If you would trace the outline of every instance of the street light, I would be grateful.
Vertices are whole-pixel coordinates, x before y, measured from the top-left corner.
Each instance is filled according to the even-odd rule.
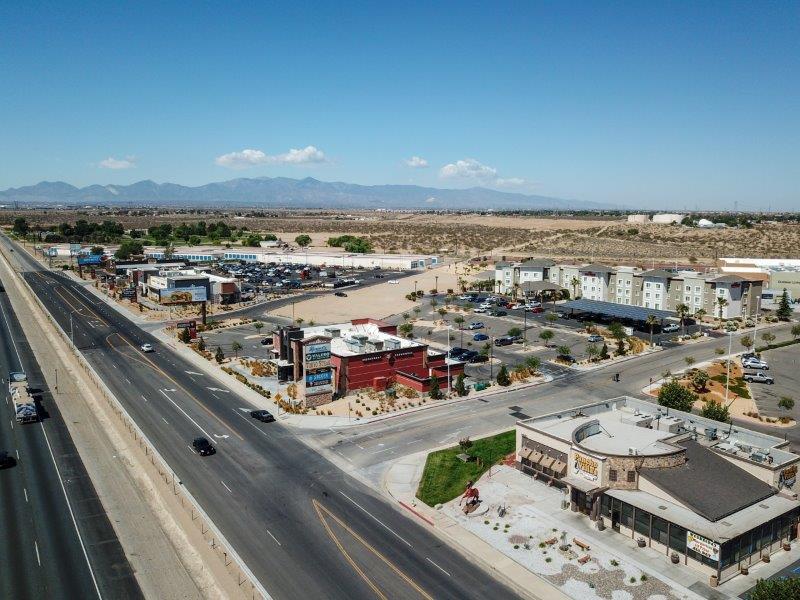
[[[446,360],[447,368],[447,386],[448,396],[451,392],[451,374],[450,370],[451,362],[450,354],[451,346],[450,342],[451,336],[451,327],[449,322],[447,328],[448,333],[447,337],[448,347],[448,352]]]
[[[727,360],[726,382],[725,395],[725,402],[727,407],[729,391],[730,369],[731,358],[732,346],[732,335],[733,331],[729,331],[729,344]]]

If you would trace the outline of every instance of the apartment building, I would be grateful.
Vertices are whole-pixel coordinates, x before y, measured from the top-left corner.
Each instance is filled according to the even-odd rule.
[[[680,304],[688,305],[690,315],[701,309],[708,315],[727,319],[755,314],[759,298],[762,293],[762,282],[760,278],[731,274],[705,274],[694,271],[657,269],[643,270],[628,266],[613,267],[593,263],[582,266],[552,264],[545,266],[548,261],[539,260],[532,262],[526,281],[536,281],[535,277],[540,277],[565,288],[575,297],[674,312]],[[524,264],[501,263],[496,267],[495,288],[500,293],[512,294],[515,284],[521,287]]]
[[[544,259],[535,259],[519,263],[501,262],[495,264],[495,291],[502,294],[513,294],[515,289],[524,288],[524,284],[529,283],[546,281],[550,281],[550,270],[555,264],[554,260]]]

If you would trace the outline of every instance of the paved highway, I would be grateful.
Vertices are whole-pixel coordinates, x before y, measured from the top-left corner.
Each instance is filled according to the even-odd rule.
[[[20,324],[11,308],[4,287],[0,286],[0,370],[2,377],[3,416],[0,420],[0,447],[19,460],[16,466],[0,471],[0,598],[18,599],[119,598],[142,598],[139,587],[110,522],[104,511],[45,382],[41,370],[26,341]],[[13,407],[7,394],[7,373],[25,370],[31,388],[39,391],[43,419],[40,423],[21,425],[13,420]]]
[[[17,247],[16,258],[23,265],[22,274],[64,329],[73,333],[74,341],[206,511],[274,598],[486,598],[512,598],[514,594],[357,480],[308,447],[280,423],[262,424],[252,420],[241,410],[249,406],[232,391],[193,371],[192,365],[166,349],[158,341],[64,275],[46,271]],[[218,453],[201,459],[191,449],[192,438],[202,435],[215,442]],[[157,352],[142,355],[138,346],[145,341],[154,344]],[[5,237],[1,242],[13,246]]]

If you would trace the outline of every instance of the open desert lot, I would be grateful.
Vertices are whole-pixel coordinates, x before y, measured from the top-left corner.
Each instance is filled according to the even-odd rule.
[[[460,257],[484,255],[490,258],[540,256],[574,261],[595,260],[631,264],[653,261],[711,264],[720,256],[781,257],[800,245],[800,225],[793,223],[758,223],[749,229],[737,228],[702,229],[675,225],[628,224],[624,215],[526,215],[462,213],[360,211],[345,212],[321,211],[258,210],[250,208],[221,211],[205,210],[155,209],[0,211],[0,224],[10,224],[16,216],[23,216],[34,226],[48,228],[62,222],[115,220],[129,228],[146,229],[152,225],[223,221],[236,228],[244,227],[258,233],[273,233],[290,243],[300,234],[308,234],[312,240],[310,249],[329,249],[327,238],[348,234],[366,237],[377,253],[429,253]]]

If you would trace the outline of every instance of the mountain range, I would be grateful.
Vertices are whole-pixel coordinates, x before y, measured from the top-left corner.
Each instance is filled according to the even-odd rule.
[[[24,204],[71,205],[136,205],[216,207],[224,204],[234,207],[329,209],[380,209],[482,210],[492,209],[533,210],[568,209],[597,210],[617,207],[590,202],[499,191],[481,187],[462,189],[444,189],[411,185],[362,185],[339,182],[325,182],[310,177],[302,179],[258,177],[254,178],[240,178],[193,187],[170,183],[159,184],[150,180],[141,181],[128,185],[91,185],[79,188],[64,182],[41,182],[35,185],[0,191],[0,203],[18,202]]]

